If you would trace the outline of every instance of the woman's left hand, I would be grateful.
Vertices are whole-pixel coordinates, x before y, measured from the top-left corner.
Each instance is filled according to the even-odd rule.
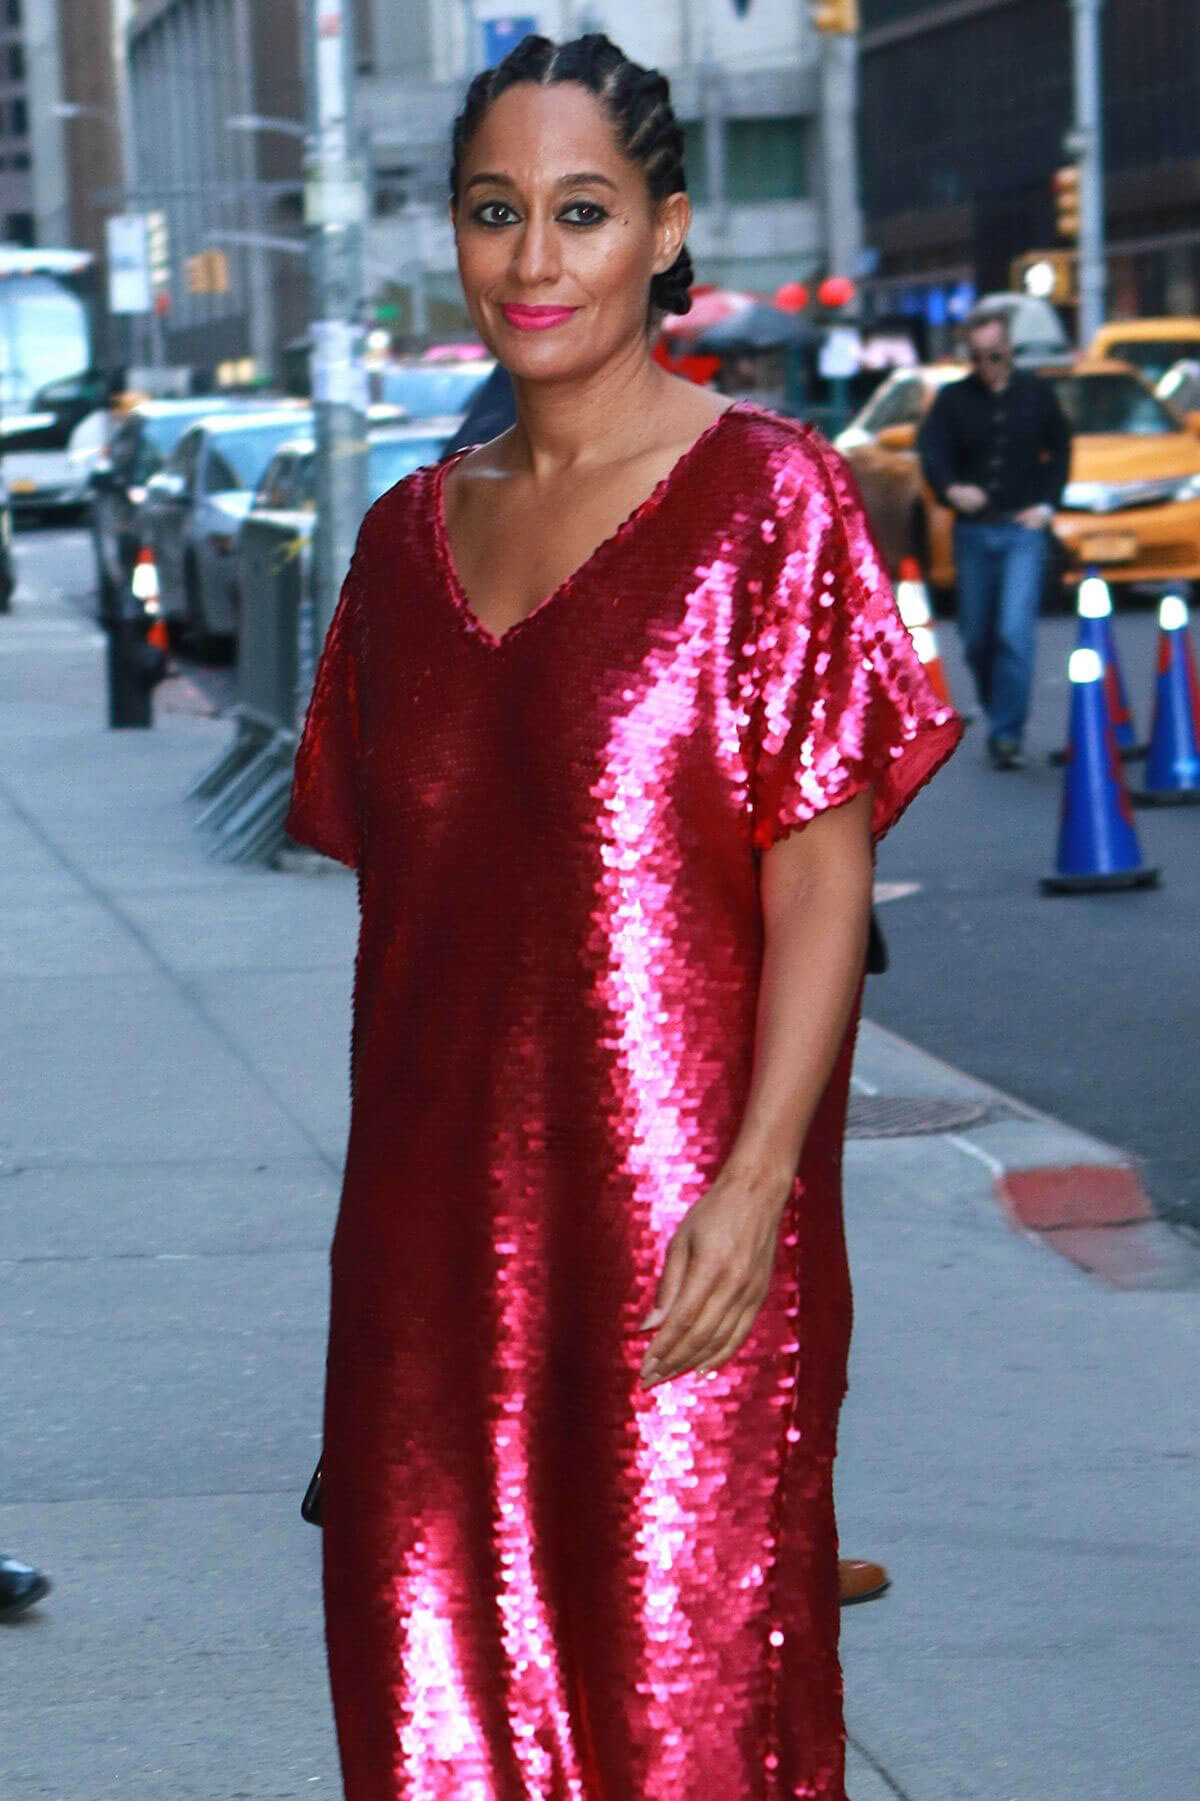
[[[692,1370],[709,1371],[733,1356],[748,1336],[768,1290],[774,1266],[780,1222],[792,1189],[792,1177],[778,1173],[748,1172],[726,1165],[714,1183],[689,1211],[669,1244],[654,1308],[643,1324],[643,1331],[658,1328],[644,1358],[642,1382],[647,1388]]]

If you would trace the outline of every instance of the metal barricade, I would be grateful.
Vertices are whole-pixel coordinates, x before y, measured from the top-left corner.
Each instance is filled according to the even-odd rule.
[[[234,741],[191,787],[189,795],[205,803],[195,823],[212,836],[212,856],[224,861],[271,862],[282,846],[293,760],[307,695],[300,690],[301,638],[310,627],[311,515],[264,511],[253,514],[242,526],[239,549],[239,589],[238,704],[234,711]]]

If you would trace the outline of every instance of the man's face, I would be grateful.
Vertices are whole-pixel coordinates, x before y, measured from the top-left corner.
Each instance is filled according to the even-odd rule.
[[[968,340],[968,352],[972,367],[990,389],[999,390],[1006,385],[1012,366],[1012,351],[1008,334],[1002,322],[993,322],[979,327],[970,333]]]

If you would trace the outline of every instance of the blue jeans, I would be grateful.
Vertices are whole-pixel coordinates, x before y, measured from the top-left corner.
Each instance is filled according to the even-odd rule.
[[[1020,743],[1028,713],[1035,658],[1036,625],[1049,547],[1049,532],[1009,522],[980,522],[958,519],[954,527],[958,625],[965,655],[973,674],[980,703],[988,719],[988,743]]]

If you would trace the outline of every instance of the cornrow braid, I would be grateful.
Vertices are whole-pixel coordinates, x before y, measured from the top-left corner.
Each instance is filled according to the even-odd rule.
[[[491,105],[510,87],[524,82],[544,86],[567,81],[577,82],[598,99],[612,124],[621,152],[643,169],[652,199],[656,202],[673,193],[686,191],[683,134],[672,107],[668,80],[660,73],[636,64],[602,33],[590,33],[560,45],[536,34],[526,37],[495,67],[473,78],[453,127],[450,182],[452,200],[458,202],[462,160],[466,149]],[[690,310],[694,270],[685,246],[669,269],[652,278],[649,296],[650,309],[682,315]]]

